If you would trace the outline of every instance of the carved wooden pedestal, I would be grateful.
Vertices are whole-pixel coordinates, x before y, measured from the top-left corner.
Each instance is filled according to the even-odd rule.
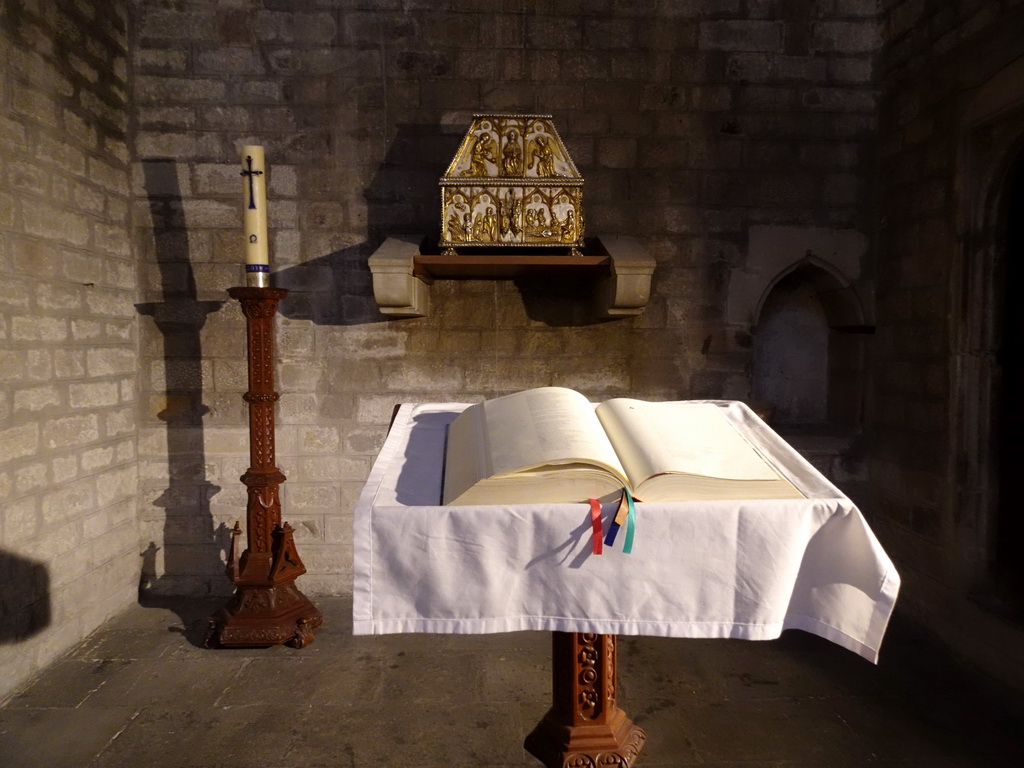
[[[633,723],[617,705],[616,635],[553,632],[553,704],[549,711],[525,740],[524,747],[548,768],[597,768],[604,766],[627,768],[633,765],[642,750],[646,737],[645,732]]]
[[[322,623],[322,614],[295,585],[294,580],[306,572],[295,545],[292,528],[286,523],[282,524],[279,486],[287,479],[275,465],[275,405],[279,395],[274,389],[273,322],[279,300],[288,294],[285,289],[250,287],[236,287],[228,290],[230,297],[240,300],[247,322],[249,389],[243,398],[249,403],[250,467],[241,478],[248,491],[246,518],[247,549],[239,555],[240,526],[235,524],[226,572],[236,586],[236,592],[226,605],[211,617],[206,642],[211,647],[247,647],[285,644],[303,648],[314,640],[314,629]]]

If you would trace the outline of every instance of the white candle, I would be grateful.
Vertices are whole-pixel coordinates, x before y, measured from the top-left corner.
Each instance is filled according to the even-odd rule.
[[[266,173],[263,146],[242,146],[241,152],[244,225],[246,248],[246,283],[251,286],[264,287],[269,286],[269,267],[267,228]]]

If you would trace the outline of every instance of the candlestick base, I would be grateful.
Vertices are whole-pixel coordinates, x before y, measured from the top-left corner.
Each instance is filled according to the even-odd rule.
[[[209,648],[243,647],[267,647],[284,644],[301,649],[314,641],[314,630],[322,624],[322,614],[296,586],[292,580],[276,586],[239,587],[231,600],[210,618],[205,643]]]
[[[322,624],[322,614],[293,582],[306,571],[294,543],[294,531],[288,523],[275,527],[271,553],[247,550],[239,556],[237,544],[242,532],[237,522],[232,535],[226,571],[237,588],[232,598],[210,618],[205,642],[208,647],[267,647],[284,643],[300,649],[313,642],[315,629]]]

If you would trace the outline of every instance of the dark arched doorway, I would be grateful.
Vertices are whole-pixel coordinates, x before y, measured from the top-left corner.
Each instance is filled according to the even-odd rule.
[[[1004,212],[1005,220],[1005,244],[996,272],[1000,308],[997,324],[996,367],[993,420],[994,424],[998,495],[992,529],[993,538],[990,549],[992,570],[1004,607],[1024,618],[1024,555],[1020,549],[1024,540],[1024,502],[1020,480],[1024,467],[1024,151],[1013,165],[1007,181]]]

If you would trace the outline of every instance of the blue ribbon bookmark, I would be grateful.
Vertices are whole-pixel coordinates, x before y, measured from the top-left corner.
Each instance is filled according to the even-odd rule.
[[[627,509],[625,499],[625,489],[623,489],[623,494],[620,498],[620,503],[604,541],[605,545],[609,546],[613,546],[618,532],[622,525],[626,523],[627,515]]]
[[[632,548],[635,529],[635,507],[634,500],[628,490],[624,488],[618,509],[604,541],[605,546],[612,546],[621,527],[626,525],[626,537],[624,541],[622,550],[624,554],[629,554]]]

